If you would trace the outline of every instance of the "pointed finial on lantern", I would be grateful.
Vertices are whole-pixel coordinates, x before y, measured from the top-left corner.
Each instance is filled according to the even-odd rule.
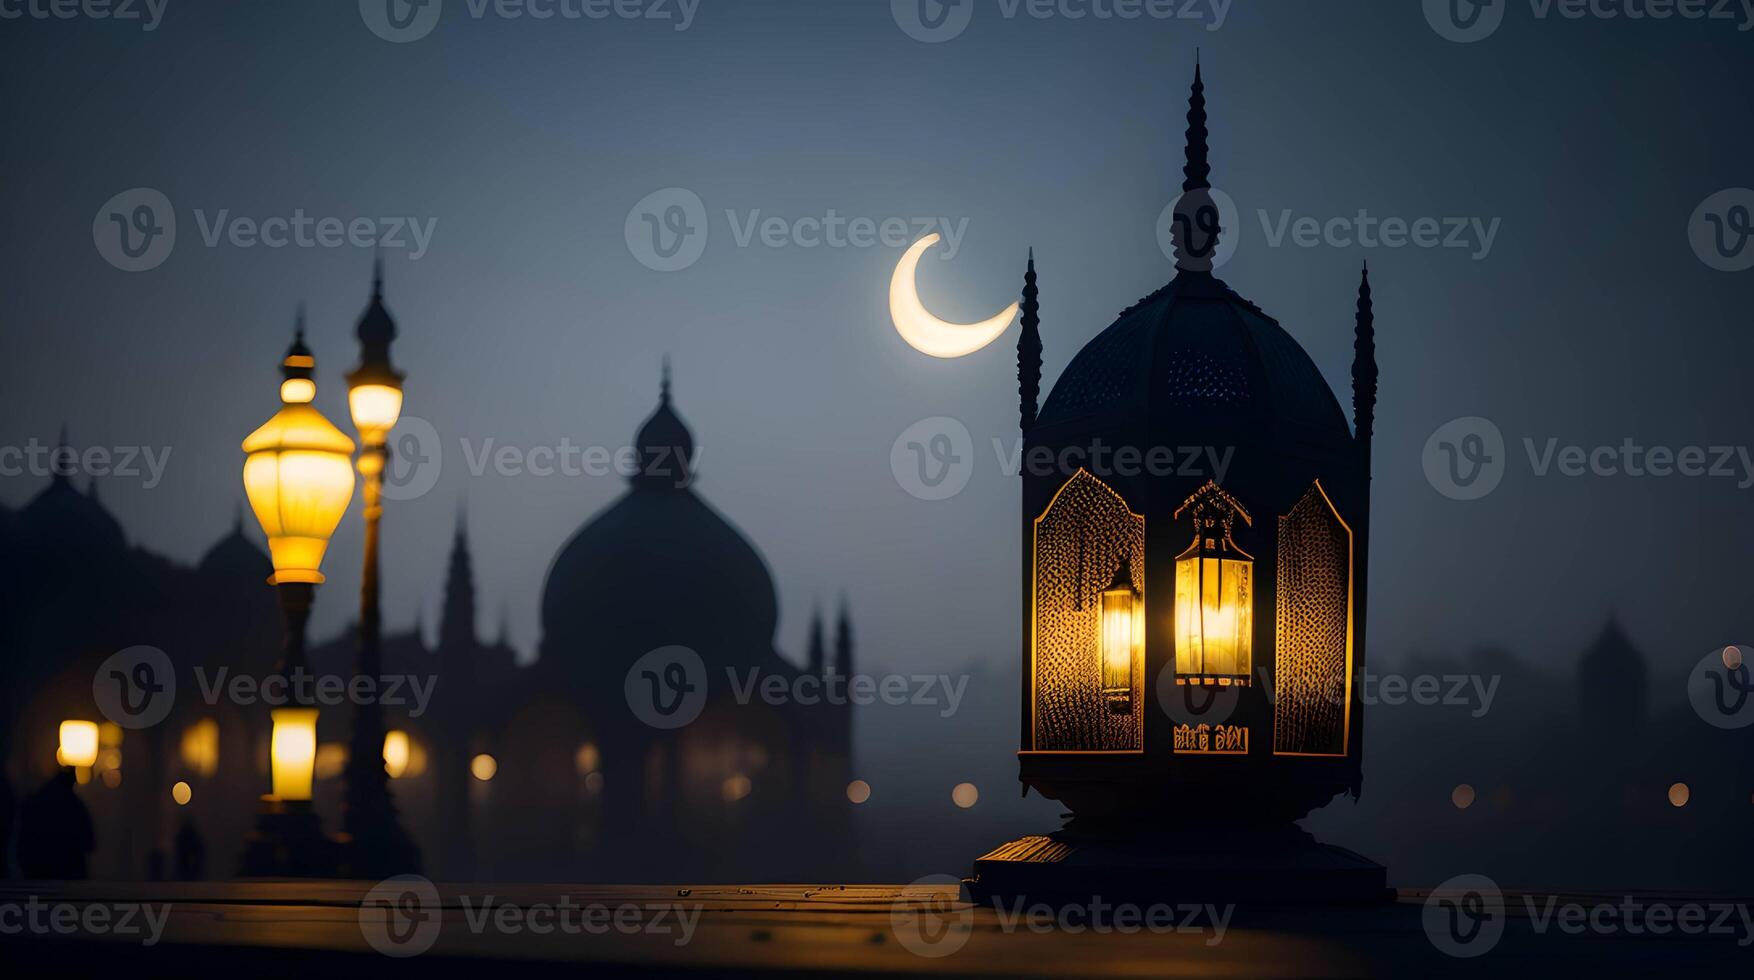
[[[1201,69],[1197,62],[1189,99],[1182,193],[1175,203],[1171,231],[1176,269],[1181,272],[1211,273],[1220,240],[1220,213],[1211,191],[1206,104]]]
[[[662,403],[667,405],[670,401],[672,382],[672,372],[670,355],[664,354],[661,360],[661,387],[660,394]]]

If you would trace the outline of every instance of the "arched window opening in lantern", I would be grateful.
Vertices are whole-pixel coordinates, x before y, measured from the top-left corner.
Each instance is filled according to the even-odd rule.
[[[1184,502],[1173,517],[1179,522],[1185,513],[1191,515],[1194,532],[1192,543],[1176,559],[1175,639],[1177,685],[1249,685],[1252,669],[1253,597],[1253,556],[1239,548],[1232,537],[1234,522],[1239,516],[1246,526],[1253,522],[1241,505],[1214,482],[1209,482]]]
[[[1135,752],[1143,750],[1144,683],[1145,523],[1120,494],[1086,470],[1080,470],[1063,484],[1034,524],[1032,622],[1032,750],[1054,752]]]
[[[1275,682],[1274,751],[1276,755],[1345,756],[1349,743],[1353,640],[1352,596],[1353,534],[1318,481],[1305,492],[1290,512],[1279,518],[1275,634]]]

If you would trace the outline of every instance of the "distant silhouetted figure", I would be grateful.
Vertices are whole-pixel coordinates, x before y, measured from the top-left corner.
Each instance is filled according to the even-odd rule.
[[[17,863],[24,877],[32,879],[83,879],[87,877],[87,856],[96,846],[91,814],[74,792],[75,774],[71,768],[63,768],[40,788],[22,801],[19,812],[16,851]]]
[[[205,847],[203,839],[192,819],[185,817],[175,837],[176,876],[178,880],[189,881],[201,880],[204,876],[205,856]]]

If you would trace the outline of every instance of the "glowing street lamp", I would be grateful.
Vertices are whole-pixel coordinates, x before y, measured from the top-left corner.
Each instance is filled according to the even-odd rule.
[[[91,767],[96,763],[99,751],[99,730],[95,722],[82,720],[67,720],[60,723],[57,760],[62,766],[76,770],[80,783],[89,780]]]
[[[383,302],[381,259],[374,267],[372,297],[355,330],[360,343],[360,364],[346,376],[351,416],[363,447],[358,459],[358,471],[363,480],[364,538],[359,645],[355,675],[376,678],[382,673],[379,553],[383,479],[389,456],[388,439],[402,411],[404,374],[393,366],[389,349],[398,331]],[[418,851],[401,825],[387,781],[406,772],[410,754],[406,733],[401,733],[401,766],[391,755],[392,745],[385,730],[380,706],[375,699],[364,699],[356,705],[343,802],[343,829],[350,843],[347,859],[349,873],[362,877],[382,877],[418,871]]]
[[[319,567],[330,538],[351,500],[354,480],[351,464],[354,443],[313,406],[315,360],[304,342],[302,313],[296,336],[282,363],[281,410],[245,440],[244,483],[251,507],[268,538],[274,573],[268,581],[277,586],[286,623],[285,646],[276,670],[296,699],[303,686],[290,683],[307,669],[306,632],[315,586],[324,580]],[[241,873],[252,876],[311,876],[331,873],[334,856],[311,803],[316,744],[317,707],[297,702],[273,710],[271,744],[272,793],[263,797],[258,824],[246,847]]]

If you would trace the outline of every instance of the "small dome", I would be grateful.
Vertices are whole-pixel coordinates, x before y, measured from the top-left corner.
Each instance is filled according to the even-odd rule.
[[[97,499],[95,492],[80,493],[66,476],[56,475],[48,486],[18,513],[17,522],[21,534],[41,549],[77,556],[83,561],[126,550],[126,538],[121,526]]]
[[[1182,271],[1174,280],[1127,310],[1079,352],[1056,383],[1039,417],[1042,426],[1073,422],[1098,427],[1107,419],[1138,419],[1157,407],[1176,417],[1222,417],[1271,427],[1289,425],[1303,430],[1300,435],[1344,446],[1351,434],[1334,393],[1305,351],[1277,322],[1208,273]]]
[[[547,575],[542,606],[542,659],[547,669],[574,670],[565,665],[583,663],[583,671],[619,677],[627,666],[617,658],[635,658],[653,646],[673,643],[693,648],[711,663],[757,663],[771,658],[778,615],[776,590],[765,560],[736,527],[694,492],[688,462],[694,447],[688,427],[671,405],[667,381],[658,408],[642,426],[635,442],[642,455],[642,470],[630,478],[630,489],[607,509],[584,525],[559,551]]]
[[[215,582],[236,582],[263,583],[274,573],[270,556],[245,533],[241,512],[231,531],[214,544],[200,559],[197,566],[197,573]]]

